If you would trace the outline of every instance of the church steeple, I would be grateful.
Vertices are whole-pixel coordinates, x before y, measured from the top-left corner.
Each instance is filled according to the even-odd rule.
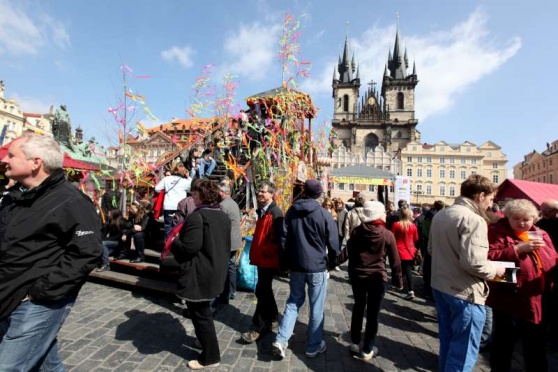
[[[406,72],[407,67],[407,63],[406,50],[404,56],[401,52],[399,37],[399,33],[397,29],[396,34],[395,43],[393,51],[391,58],[388,57],[388,67],[390,71],[390,76],[395,79],[405,79],[407,75]]]
[[[352,61],[350,61],[349,43],[348,34],[346,37],[344,49],[342,57],[341,56],[338,64],[339,80],[342,83],[350,83],[353,79],[353,75],[354,55]]]

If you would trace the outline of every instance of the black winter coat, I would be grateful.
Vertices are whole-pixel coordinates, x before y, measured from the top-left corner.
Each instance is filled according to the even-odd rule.
[[[180,275],[178,283],[177,296],[188,301],[209,301],[222,293],[227,274],[231,248],[231,224],[229,218],[224,212],[217,208],[206,207],[198,209],[188,215],[178,237],[174,239],[171,248],[174,257],[180,264]]]
[[[38,186],[26,192],[18,183],[0,204],[0,320],[6,318],[18,305],[29,294],[34,302],[54,301],[70,296],[76,296],[91,270],[95,267],[103,251],[100,228],[101,222],[90,199],[65,180],[63,169],[55,172]]]

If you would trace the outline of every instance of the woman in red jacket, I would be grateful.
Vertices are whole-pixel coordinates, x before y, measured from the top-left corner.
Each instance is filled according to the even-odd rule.
[[[546,329],[544,319],[549,314],[544,312],[543,305],[549,297],[552,284],[552,275],[558,256],[547,233],[533,225],[538,216],[538,210],[534,204],[524,199],[516,199],[507,203],[503,211],[505,217],[489,227],[489,248],[488,259],[496,261],[506,261],[515,263],[515,266],[520,268],[517,273],[517,283],[489,282],[490,292],[486,304],[493,308],[493,330],[490,359],[491,371],[510,371],[514,346],[519,338],[522,342],[525,371],[548,371],[548,364],[546,354]],[[532,232],[537,232],[540,238],[533,237]]]
[[[415,298],[413,277],[412,270],[414,257],[417,253],[417,249],[415,245],[419,238],[417,229],[412,219],[412,212],[408,206],[404,205],[398,210],[399,217],[399,221],[394,223],[391,229],[395,237],[398,251],[400,256],[404,282],[406,287],[407,293],[405,299],[412,300]]]

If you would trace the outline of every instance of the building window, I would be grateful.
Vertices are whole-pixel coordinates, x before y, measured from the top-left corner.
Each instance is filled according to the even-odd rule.
[[[427,163],[431,163],[432,162],[432,158],[433,157],[430,156],[426,157],[426,161]]]
[[[471,152],[471,147],[467,147],[466,150],[466,152]]]
[[[368,185],[368,191],[371,192],[375,192],[375,185]]]
[[[487,157],[492,157],[492,153],[491,152],[487,152],[487,156],[486,154]]]
[[[449,196],[453,196],[451,197],[455,196],[455,186],[450,186],[449,189]]]
[[[343,98],[343,110],[344,112],[348,112],[349,110],[349,97],[348,95],[344,95]]]
[[[349,191],[354,191],[355,189],[355,185],[353,184],[349,184]]]
[[[492,166],[493,169],[498,169],[498,163],[493,163]]]
[[[422,177],[423,175],[423,170],[421,169],[417,169],[417,177]]]
[[[401,92],[400,91],[397,95],[397,109],[399,110],[403,110],[404,108],[404,94]]]
[[[496,184],[499,183],[499,176],[498,174],[494,174],[492,180],[492,182]]]
[[[553,184],[553,174],[551,174],[553,173],[549,174],[549,183],[552,184]]]
[[[467,171],[464,170],[460,171],[460,178],[463,180],[467,179],[466,178],[466,172]]]
[[[441,151],[445,151],[445,147],[444,146],[440,146],[439,149]]]
[[[417,157],[417,162],[420,163],[422,163],[422,157],[420,156]]]
[[[345,190],[345,184],[343,183],[339,183],[338,185],[338,189],[341,190]]]
[[[454,170],[450,170],[449,173],[449,178],[451,179],[455,179],[455,172]]]
[[[440,169],[439,173],[439,177],[441,178],[445,178],[445,171],[444,169]]]
[[[471,163],[472,165],[476,165],[477,163],[477,159],[473,158],[472,160],[471,158]]]
[[[441,196],[445,196],[445,185],[439,185],[439,195]]]
[[[409,168],[407,170],[407,175],[408,177],[412,177],[412,170],[413,169]]]
[[[412,146],[412,151],[417,151],[417,146]]]
[[[416,186],[416,190],[419,191],[420,194],[422,191],[422,186],[421,184],[417,184]]]
[[[427,178],[432,178],[432,169],[427,169],[426,174]]]
[[[459,160],[461,160],[461,164],[466,164],[466,159],[464,157],[460,157],[462,158]]]
[[[444,157],[440,157],[440,164],[445,164],[445,158]]]
[[[412,157],[407,157],[407,162],[410,163],[412,162]]]
[[[426,195],[432,195],[432,185],[426,185]]]
[[[454,164],[455,162],[455,158],[454,157],[450,157],[449,162],[451,163],[449,164]]]

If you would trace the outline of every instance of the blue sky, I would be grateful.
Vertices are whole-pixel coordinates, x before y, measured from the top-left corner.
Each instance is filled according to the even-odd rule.
[[[238,86],[235,90],[236,100],[242,104],[245,97],[280,85],[279,39],[286,10],[300,20],[299,59],[312,62],[310,78],[298,80],[302,89],[311,94],[320,112],[315,122],[320,126],[332,116],[331,84],[332,74],[348,28],[351,50],[360,66],[362,93],[370,80],[380,81],[389,48],[393,47],[398,12],[401,42],[407,46],[410,61],[416,61],[418,77],[416,113],[423,142],[433,143],[442,140],[452,143],[470,141],[479,145],[490,139],[501,147],[508,156],[510,168],[532,149],[543,151],[546,143],[558,138],[558,91],[552,83],[558,52],[556,46],[558,3],[552,0],[535,0],[528,2],[511,2],[504,0],[436,1],[429,0],[371,1],[238,0],[234,1],[123,0],[109,1],[0,0],[0,78],[6,84],[6,96],[18,99],[24,112],[47,112],[50,105],[67,104],[73,127],[82,126],[86,138],[93,136],[103,144],[117,144],[116,123],[106,109],[117,106],[122,94],[121,64],[125,64],[135,71],[127,77],[133,93],[143,95],[151,112],[163,122],[184,117],[194,95],[192,88],[204,65],[213,64],[215,85],[225,73],[233,73]],[[134,119],[144,119],[139,109]],[[150,78],[135,79],[140,74]]]

